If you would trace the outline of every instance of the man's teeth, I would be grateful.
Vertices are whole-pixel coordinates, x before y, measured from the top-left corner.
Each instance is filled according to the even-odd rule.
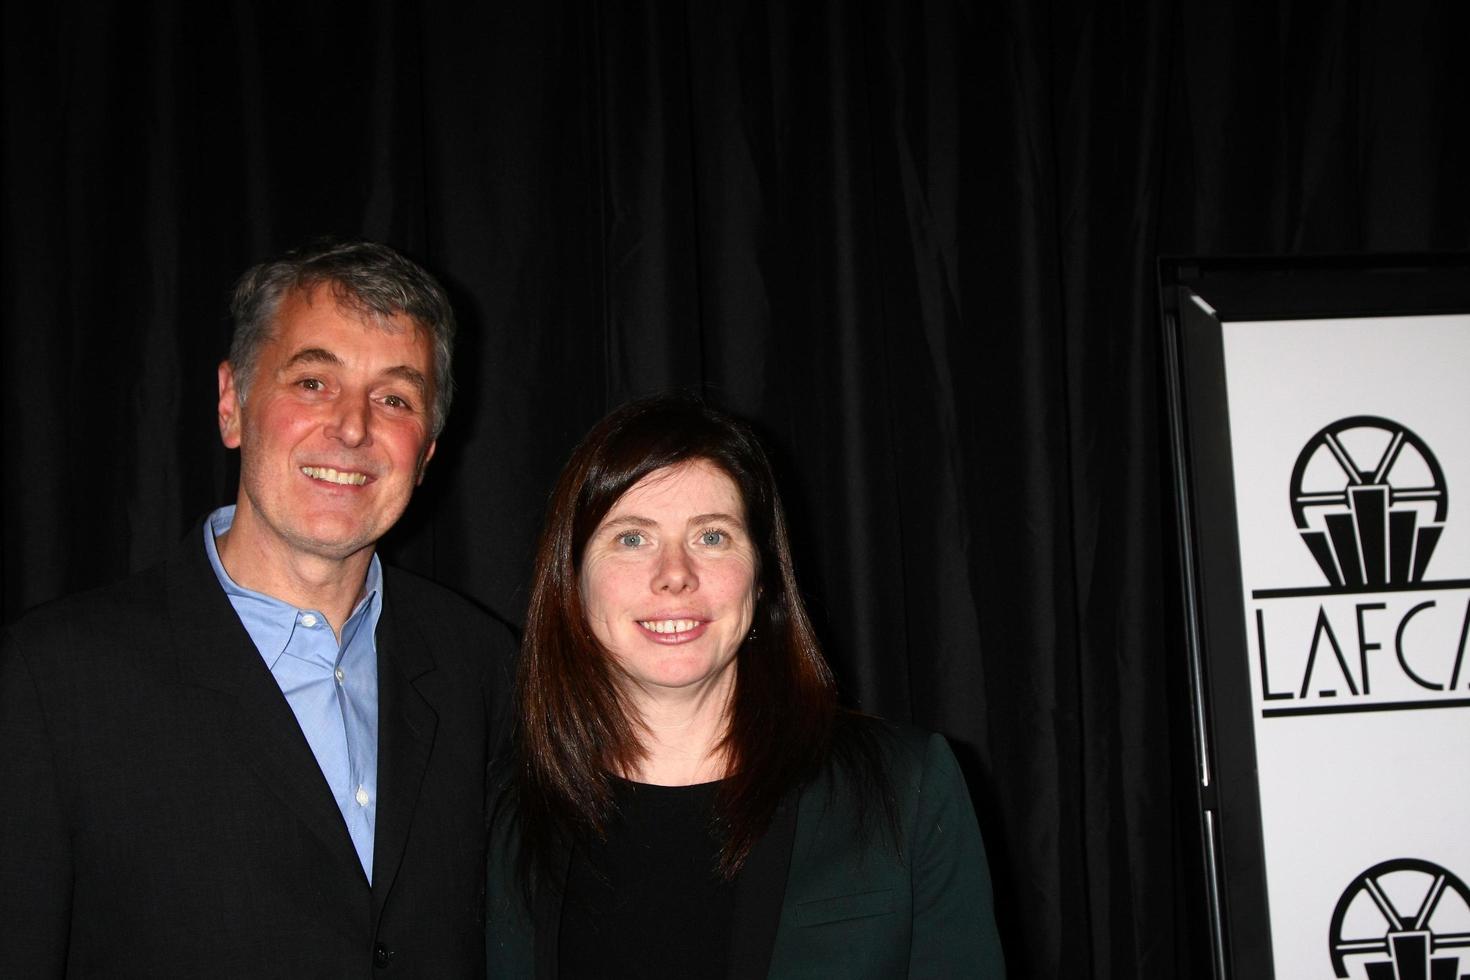
[[[312,478],[337,484],[361,486],[365,484],[368,476],[364,473],[342,472],[330,467],[320,467],[306,466],[301,468],[303,473]]]
[[[685,632],[694,629],[702,621],[683,619],[679,620],[640,621],[641,626],[655,633],[665,634]]]

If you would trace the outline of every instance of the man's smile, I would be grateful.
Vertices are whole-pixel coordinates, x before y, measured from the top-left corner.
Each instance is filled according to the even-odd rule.
[[[342,485],[363,486],[369,478],[365,473],[349,471],[340,471],[331,467],[309,466],[302,466],[301,472],[312,479]]]

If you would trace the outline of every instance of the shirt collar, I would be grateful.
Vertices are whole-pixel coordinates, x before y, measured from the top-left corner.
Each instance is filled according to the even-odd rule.
[[[204,544],[208,559],[218,581],[269,668],[273,668],[285,649],[300,616],[304,614],[323,616],[320,611],[300,608],[269,595],[242,587],[229,576],[219,557],[216,537],[229,531],[237,509],[233,504],[214,510],[204,522]],[[375,552],[371,557],[360,598],[353,611],[339,631],[344,647],[353,640],[364,619],[381,606],[383,582],[381,562]]]

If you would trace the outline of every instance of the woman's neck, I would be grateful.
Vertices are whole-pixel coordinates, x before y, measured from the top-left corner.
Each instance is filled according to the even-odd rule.
[[[722,743],[727,730],[734,685],[734,671],[729,671],[708,686],[697,690],[651,690],[641,687],[630,692],[641,724],[644,755],[635,770],[624,775],[631,780],[658,785],[679,786],[715,781],[726,776],[727,759]]]

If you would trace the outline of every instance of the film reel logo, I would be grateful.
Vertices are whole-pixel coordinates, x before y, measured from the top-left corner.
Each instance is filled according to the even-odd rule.
[[[1339,898],[1330,923],[1329,946],[1335,976],[1346,979],[1352,965],[1360,965],[1367,980],[1470,980],[1470,920],[1470,891],[1456,875],[1429,861],[1401,857],[1378,864],[1358,875]]]
[[[1331,423],[1313,436],[1299,454],[1291,477],[1291,507],[1298,531],[1331,585],[1345,589],[1420,582],[1443,529],[1447,506],[1447,490],[1441,466],[1422,439],[1406,427],[1382,417],[1354,416]]]

